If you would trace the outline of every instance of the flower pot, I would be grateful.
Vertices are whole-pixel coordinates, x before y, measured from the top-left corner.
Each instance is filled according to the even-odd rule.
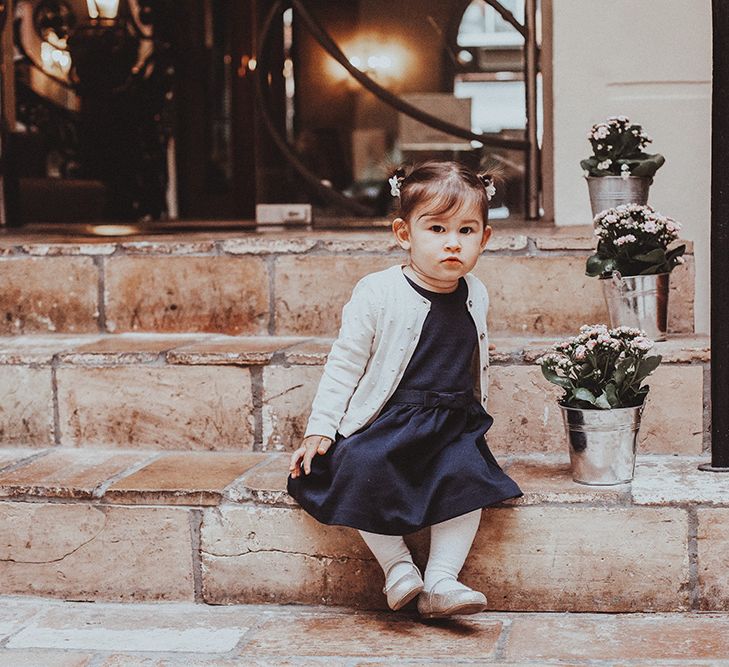
[[[642,329],[648,338],[659,341],[666,339],[670,273],[636,276],[623,276],[615,270],[610,278],[601,278],[603,291],[609,314],[611,327],[626,326]]]
[[[604,176],[600,177],[586,176],[592,210],[593,217],[605,209],[617,207],[619,205],[633,203],[645,205],[648,201],[649,188],[653,178],[632,176],[625,178],[618,176]]]
[[[638,436],[643,406],[603,410],[571,408],[560,405],[568,441],[573,481],[588,485],[611,485],[625,483],[633,479]]]

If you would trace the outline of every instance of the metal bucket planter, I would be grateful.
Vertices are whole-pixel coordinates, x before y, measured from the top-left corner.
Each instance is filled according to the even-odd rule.
[[[587,181],[593,217],[605,209],[617,207],[622,204],[634,203],[643,205],[647,204],[650,185],[653,179],[649,177],[637,177],[633,176],[626,178],[619,176],[604,176],[600,177],[586,176]]]
[[[568,440],[573,481],[588,485],[612,485],[630,482],[633,478],[638,436],[641,420],[643,406],[603,410],[571,408],[560,405]]]
[[[615,270],[610,278],[601,278],[604,297],[608,308],[611,327],[628,326],[644,330],[647,337],[658,341],[666,339],[670,273],[636,276],[623,276]]]

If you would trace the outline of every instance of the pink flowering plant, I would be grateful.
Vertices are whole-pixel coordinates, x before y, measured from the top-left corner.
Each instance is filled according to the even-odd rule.
[[[641,330],[623,326],[611,329],[602,324],[581,326],[579,335],[570,338],[554,346],[551,351],[537,359],[545,379],[565,389],[560,402],[562,406],[585,409],[607,409],[639,406],[643,403],[650,387],[642,383],[660,364],[662,356],[648,354],[654,344]]]
[[[675,266],[684,262],[685,244],[668,249],[671,244],[678,239],[681,224],[676,221],[657,212],[650,205],[624,204],[617,207],[604,210],[594,218],[594,234],[599,238],[596,252],[586,261],[586,273],[590,276],[610,277],[613,272],[618,272],[623,276],[632,276],[665,273],[672,271]]]
[[[657,170],[665,163],[665,157],[659,154],[648,154],[643,150],[652,140],[640,125],[631,123],[627,115],[610,116],[606,121],[593,125],[587,137],[594,151],[592,156],[580,162],[586,176],[621,176],[625,178],[632,176],[648,177],[652,178]]]

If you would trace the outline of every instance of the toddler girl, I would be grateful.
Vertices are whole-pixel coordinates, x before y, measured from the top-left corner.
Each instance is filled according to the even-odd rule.
[[[517,484],[502,471],[483,437],[494,421],[486,411],[488,358],[486,319],[489,298],[484,284],[470,273],[491,236],[487,204],[494,190],[491,178],[452,162],[427,162],[406,175],[401,169],[390,180],[393,196],[399,197],[400,209],[392,228],[399,245],[408,252],[407,262],[365,276],[355,285],[350,301],[343,307],[341,328],[329,354],[313,404],[302,444],[291,456],[288,493],[319,522],[356,527],[384,571],[388,605],[395,611],[418,595],[418,611],[427,618],[479,612],[486,608],[486,597],[456,580],[478,530],[482,507],[523,495]],[[430,553],[424,580],[401,536],[431,525]]]

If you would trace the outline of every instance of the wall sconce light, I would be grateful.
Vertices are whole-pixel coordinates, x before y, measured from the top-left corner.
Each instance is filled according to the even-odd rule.
[[[343,45],[342,50],[347,54],[350,64],[373,79],[386,86],[396,85],[405,77],[411,56],[403,43],[384,38],[380,35],[362,34],[350,42]],[[357,84],[344,68],[333,59],[327,59],[326,67],[331,78],[338,81],[345,81],[353,89],[357,89]]]
[[[366,58],[361,58],[357,56],[353,56],[349,60],[352,65],[358,69],[368,74],[373,74],[384,73],[391,69],[393,64],[392,60],[393,59],[386,55],[371,55]]]
[[[87,5],[89,16],[93,20],[109,20],[113,21],[118,16],[119,0],[87,0]]]

